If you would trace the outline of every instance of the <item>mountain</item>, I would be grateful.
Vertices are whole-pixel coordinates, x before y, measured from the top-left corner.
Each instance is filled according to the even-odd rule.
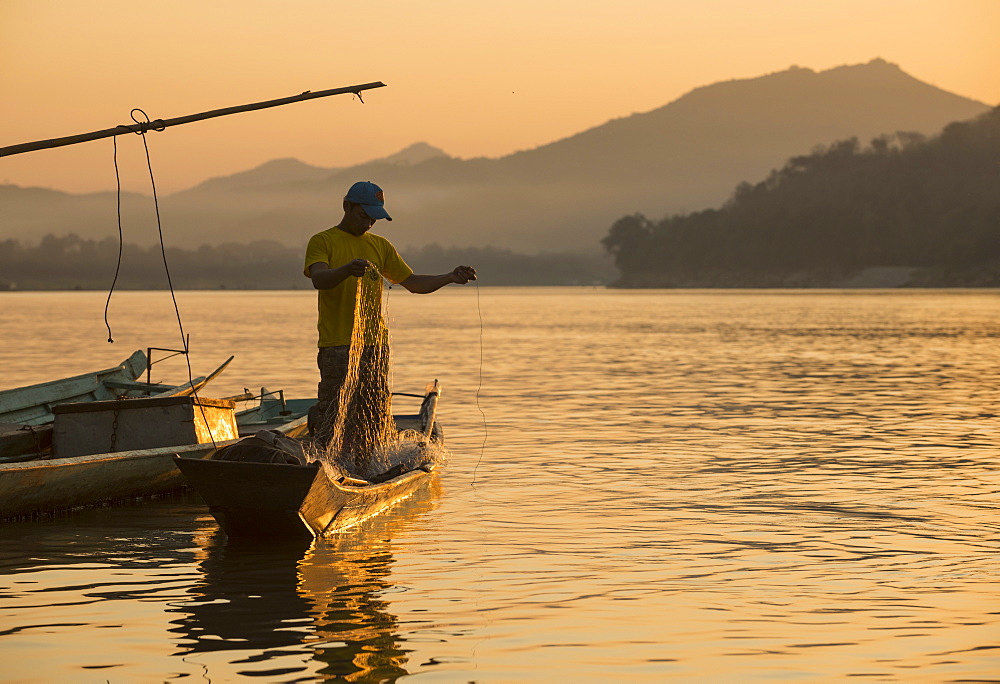
[[[249,191],[259,191],[289,186],[303,182],[319,182],[344,169],[312,166],[292,158],[283,158],[269,161],[253,169],[226,176],[209,179],[189,190],[177,193],[178,197],[196,197],[200,194],[204,194]],[[406,166],[420,163],[429,159],[447,156],[444,151],[420,141],[394,154],[369,163],[397,166]]]
[[[319,181],[329,176],[337,170],[309,165],[293,158],[283,158],[269,161],[252,169],[227,176],[210,178],[186,192],[232,192],[247,189],[258,189],[297,183],[305,181]]]
[[[303,245],[309,235],[338,221],[342,195],[354,180],[372,179],[385,189],[388,209],[396,220],[377,228],[401,247],[436,243],[461,247],[487,245],[518,250],[597,251],[600,239],[617,217],[638,212],[655,216],[697,210],[721,204],[739,182],[763,177],[789,157],[841,139],[856,137],[863,141],[902,130],[933,134],[952,121],[969,119],[988,110],[987,105],[946,92],[909,76],[898,67],[878,58],[866,64],[839,67],[820,72],[798,67],[756,78],[729,81],[701,87],[658,109],[615,120],[549,144],[496,159],[456,159],[422,144],[394,156],[353,167],[321,169],[292,160],[276,160],[249,171],[209,181],[161,200],[161,209],[171,245],[274,239],[288,245]],[[114,199],[108,193],[41,199],[36,190],[9,186],[0,188],[5,209],[0,219],[0,237],[18,238],[73,231],[87,238],[113,234]],[[155,237],[147,202],[129,196],[122,209],[136,223],[129,240],[150,243]]]
[[[742,183],[723,207],[651,221],[640,215],[627,216],[614,223],[602,244],[613,254],[621,276],[617,284],[624,287],[768,287],[929,286],[1000,287],[1000,111],[998,107],[967,122],[954,122],[930,140],[912,133],[880,137],[864,148],[853,138],[792,159],[759,184]]]

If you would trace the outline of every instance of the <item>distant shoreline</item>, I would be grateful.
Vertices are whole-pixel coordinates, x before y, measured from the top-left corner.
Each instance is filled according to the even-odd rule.
[[[788,272],[735,272],[723,270],[709,271],[693,275],[641,272],[622,277],[607,286],[614,289],[876,289],[987,289],[1000,287],[1000,269],[990,264],[964,268],[929,267],[925,268],[905,267],[871,267],[854,271],[811,270]]]
[[[587,285],[573,285],[565,284],[543,285],[532,284],[520,285],[503,284],[499,285],[481,285],[485,289],[573,289],[627,291],[625,290],[664,291],[736,292],[741,291],[779,292],[854,292],[879,291],[914,292],[935,290],[983,292],[1000,289],[1000,285],[942,285],[922,284],[918,286],[837,286],[833,285],[815,286],[761,286],[743,285],[721,286],[632,286],[595,284]],[[175,292],[198,292],[213,293],[236,292],[312,292],[311,288],[298,287],[282,288],[192,288],[174,287]],[[0,287],[0,295],[26,293],[107,293],[109,288],[19,288],[13,289]],[[167,288],[155,289],[115,288],[115,294],[132,293],[168,292]]]

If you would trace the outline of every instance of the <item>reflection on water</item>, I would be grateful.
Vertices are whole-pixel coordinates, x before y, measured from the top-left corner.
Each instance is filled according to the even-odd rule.
[[[190,591],[191,598],[170,608],[168,612],[179,613],[184,617],[170,620],[177,627],[170,630],[187,638],[180,640],[178,654],[238,650],[263,651],[266,655],[265,660],[281,653],[274,650],[302,643],[310,634],[304,623],[309,617],[309,602],[298,594],[298,564],[305,552],[307,544],[283,546],[229,543],[223,533],[216,529],[197,535],[196,540],[204,550],[197,566],[203,575]]]
[[[475,291],[454,288],[427,298],[390,293],[396,388],[408,392],[437,376],[444,387],[440,413],[452,455],[439,484],[357,528],[302,550],[229,546],[197,499],[168,500],[131,508],[106,509],[0,528],[0,634],[4,678],[25,681],[234,681],[388,681],[420,678],[451,682],[828,680],[947,681],[993,680],[1000,671],[1000,449],[1000,296],[999,292],[614,292],[592,289],[482,289],[483,355]],[[173,341],[168,296],[160,327],[159,293],[125,293],[112,307],[119,344],[104,348],[101,294],[0,294],[0,383],[19,385],[115,364],[136,348]],[[180,302],[194,347],[196,372],[237,355],[215,388],[220,395],[266,384],[298,396],[314,391],[314,296],[309,293],[180,293]],[[260,320],[282,320],[282,335],[260,334]],[[126,322],[139,319],[144,329],[130,340]],[[486,448],[480,405],[490,422]]]
[[[320,540],[310,550],[301,563],[299,591],[312,602],[316,635],[315,658],[325,663],[319,674],[331,677],[342,677],[350,681],[391,681],[407,673],[408,651],[400,647],[397,632],[397,618],[390,611],[390,602],[383,597],[394,588],[388,576],[394,561],[390,542],[391,530],[384,527],[370,537],[370,545],[358,545],[358,539],[346,535]]]
[[[351,530],[308,543],[264,545],[228,542],[195,495],[172,497],[135,506],[84,511],[63,518],[5,524],[0,547],[0,571],[5,576],[0,597],[0,642],[6,653],[33,653],[33,659],[6,659],[2,668],[4,681],[90,681],[86,672],[100,672],[99,681],[157,681],[194,675],[209,681],[225,681],[231,676],[255,676],[271,681],[295,681],[297,677],[363,682],[392,681],[407,673],[408,651],[400,646],[396,620],[386,595],[392,593],[393,539],[435,506],[443,491],[439,479],[434,477],[394,509],[392,515],[379,515]]]
[[[229,540],[217,528],[198,533],[200,580],[189,590],[190,598],[168,609],[182,617],[171,619],[171,632],[181,635],[176,653],[190,663],[201,662],[211,676],[211,662],[192,655],[220,651],[238,675],[285,679],[297,673],[309,672],[327,678],[342,678],[348,681],[391,681],[406,673],[407,652],[397,645],[396,619],[383,595],[392,590],[393,536],[417,515],[432,510],[442,489],[436,476],[395,508],[392,515],[377,516],[356,529],[309,542],[281,544]],[[304,655],[311,655],[315,663],[304,662]]]

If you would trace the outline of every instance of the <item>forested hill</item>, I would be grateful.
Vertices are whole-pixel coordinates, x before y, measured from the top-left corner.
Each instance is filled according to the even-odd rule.
[[[970,121],[951,124],[930,140],[916,134],[881,135],[864,147],[854,138],[793,158],[759,184],[742,183],[723,207],[651,221],[639,213],[616,221],[602,243],[615,259],[620,275],[618,287],[827,287],[856,286],[1000,286],[1000,106]]]

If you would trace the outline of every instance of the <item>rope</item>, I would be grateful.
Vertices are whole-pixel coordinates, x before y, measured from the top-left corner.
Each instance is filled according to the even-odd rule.
[[[145,134],[148,130],[163,131],[163,120],[150,121],[148,116],[142,109],[136,108],[130,112],[131,119],[140,127],[136,134],[141,135],[147,163],[153,196],[156,220],[162,259],[181,338],[182,346],[188,372],[189,383],[192,388],[192,395],[201,412],[214,448],[218,447],[210,424],[201,405],[194,382],[189,350],[189,336],[185,335],[183,324],[171,276],[166,254],[156,187],[148,146]],[[136,119],[137,111],[145,120]]]
[[[112,284],[109,290],[104,313],[104,321],[108,331],[108,343],[114,343],[111,327],[109,323],[108,314],[111,300],[120,273],[123,251],[123,234],[121,212],[121,185],[119,169],[117,158],[117,136],[112,136],[113,146],[113,159],[116,181],[116,199],[117,221],[119,240],[119,248],[115,274]],[[154,130],[159,132],[165,130],[165,125],[162,119],[150,122],[148,116],[140,109],[133,109],[130,115],[132,119],[139,127],[137,134],[144,135],[147,130]],[[139,111],[147,119],[141,122],[135,118],[135,112]],[[121,128],[131,131],[131,127],[120,125],[116,128]],[[150,161],[147,148],[147,163]],[[154,203],[156,200],[154,183]],[[159,215],[157,211],[158,223],[159,225]],[[150,167],[151,180],[152,178],[152,171]]]
[[[119,239],[119,245],[118,256],[115,274],[112,284],[109,290],[104,313],[104,321],[108,331],[108,343],[114,343],[111,327],[108,319],[108,315],[111,299],[119,276],[122,259],[123,249],[123,235],[121,215],[121,184],[118,164],[117,159],[117,137],[112,135],[113,147],[113,158],[116,181],[117,215],[117,220]]]
[[[144,148],[151,184],[158,233],[162,259],[171,296],[185,353],[189,351],[181,317],[173,285],[165,249],[158,199],[148,146],[145,136],[146,131],[150,129],[151,125],[148,116],[143,110],[137,108],[132,110],[130,117],[141,127],[137,134],[141,136]],[[145,121],[138,120],[135,116],[137,111],[144,117]],[[190,373],[190,363],[188,359],[188,365]]]

